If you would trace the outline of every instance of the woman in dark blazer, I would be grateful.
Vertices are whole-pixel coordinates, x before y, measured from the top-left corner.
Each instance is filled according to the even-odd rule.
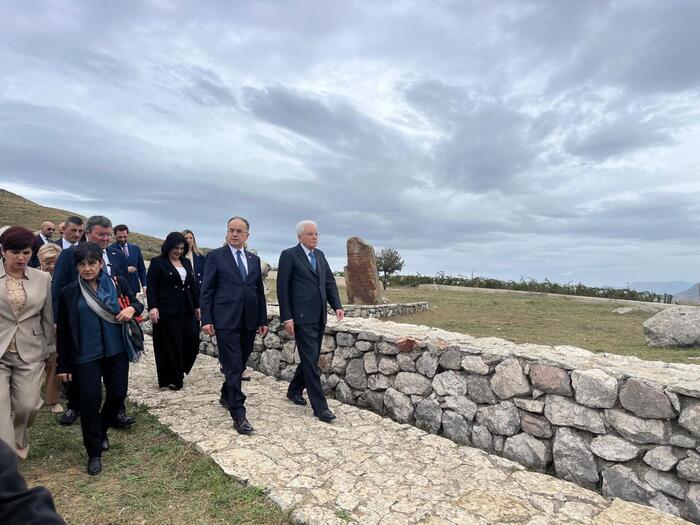
[[[194,234],[191,230],[187,229],[182,232],[186,239],[190,250],[186,254],[187,258],[193,266],[194,277],[201,293],[201,287],[203,279],[204,265],[206,256],[198,247]]]
[[[129,362],[127,345],[122,326],[104,319],[92,309],[86,297],[96,297],[118,322],[124,323],[143,311],[144,306],[136,299],[124,277],[118,275],[116,283],[103,271],[102,249],[95,243],[87,242],[77,246],[72,253],[72,261],[78,272],[79,278],[60,290],[57,314],[57,377],[64,381],[71,381],[79,404],[83,442],[88,454],[88,474],[95,475],[102,471],[101,457],[103,451],[110,450],[106,431],[116,422],[117,416],[127,394]],[[122,310],[118,300],[119,292],[129,298],[130,305]],[[102,405],[102,381],[105,385],[106,399]]]
[[[153,340],[159,386],[177,390],[182,389],[184,376],[189,373],[196,359],[199,349],[199,289],[195,281],[192,265],[186,256],[189,246],[184,236],[178,232],[171,232],[166,238],[161,248],[161,255],[151,260],[147,275],[147,295],[150,319],[153,327]]]

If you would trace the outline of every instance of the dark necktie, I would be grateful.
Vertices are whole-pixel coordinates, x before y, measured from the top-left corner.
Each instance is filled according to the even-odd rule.
[[[309,257],[312,268],[315,273],[317,270],[317,261],[316,256],[314,251],[313,250],[309,252]]]
[[[247,274],[243,261],[240,250],[237,250],[236,255],[237,263],[239,270],[240,274],[244,282],[246,280]]]
[[[124,256],[128,258],[129,254],[128,252],[128,248],[127,244],[124,244],[122,247],[122,249]]]

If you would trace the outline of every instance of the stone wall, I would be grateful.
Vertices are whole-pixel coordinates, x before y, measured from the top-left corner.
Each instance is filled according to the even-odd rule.
[[[480,339],[428,327],[365,319],[347,319],[342,322],[329,321],[323,341],[320,365],[325,392],[343,402],[363,407],[390,418],[514,460],[534,470],[545,472],[602,492],[606,496],[642,503],[700,523],[700,370],[699,366],[642,361],[636,358],[592,353],[578,348],[518,345],[494,338]],[[271,308],[270,332],[263,341],[259,339],[248,365],[264,373],[289,381],[298,362],[294,340],[289,337]]]
[[[408,314],[422,311],[429,310],[429,302],[415,302],[413,303],[403,303],[387,304],[367,305],[351,304],[343,305],[344,310],[346,317],[352,317],[381,319]],[[278,307],[276,303],[269,303],[274,308]],[[329,308],[329,315],[334,313]]]

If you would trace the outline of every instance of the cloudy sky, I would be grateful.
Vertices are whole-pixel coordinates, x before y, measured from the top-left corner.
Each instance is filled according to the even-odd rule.
[[[345,239],[357,234],[378,247],[397,247],[406,260],[405,272],[467,274],[618,285],[640,280],[700,279],[700,59],[700,3],[695,0],[329,1],[127,1],[0,1],[0,186],[43,204],[105,215],[157,237],[186,227],[195,230],[201,245],[217,246],[224,236],[226,218],[237,213],[252,222],[251,245],[270,261],[296,240],[293,229],[298,220],[311,217],[319,222],[322,247],[337,270],[345,261]]]

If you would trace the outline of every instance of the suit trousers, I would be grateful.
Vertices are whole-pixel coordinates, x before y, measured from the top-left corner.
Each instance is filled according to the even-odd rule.
[[[114,422],[127,395],[129,363],[126,351],[116,355],[102,358],[82,364],[73,365],[72,380],[75,399],[79,407],[83,442],[89,457],[101,457],[101,442],[107,435],[107,431]],[[104,404],[102,404],[102,379],[104,383],[106,396]]]
[[[315,415],[328,408],[321,384],[318,364],[325,325],[323,319],[319,319],[318,323],[310,324],[295,324],[294,328],[296,344],[300,359],[300,363],[297,368],[288,388],[288,395],[301,394],[305,387]]]
[[[233,419],[237,419],[247,416],[244,404],[246,397],[241,388],[241,375],[245,368],[248,358],[252,352],[256,334],[256,329],[250,330],[241,324],[237,329],[233,330],[216,329],[216,334],[220,363],[226,380],[222,388],[222,395],[228,402],[230,413]]]
[[[45,366],[43,361],[36,363],[27,363],[21,359],[18,353],[6,351],[0,359],[0,439],[4,440],[13,450],[28,447],[28,438],[27,429],[33,422],[42,404],[41,393],[41,386]]]

